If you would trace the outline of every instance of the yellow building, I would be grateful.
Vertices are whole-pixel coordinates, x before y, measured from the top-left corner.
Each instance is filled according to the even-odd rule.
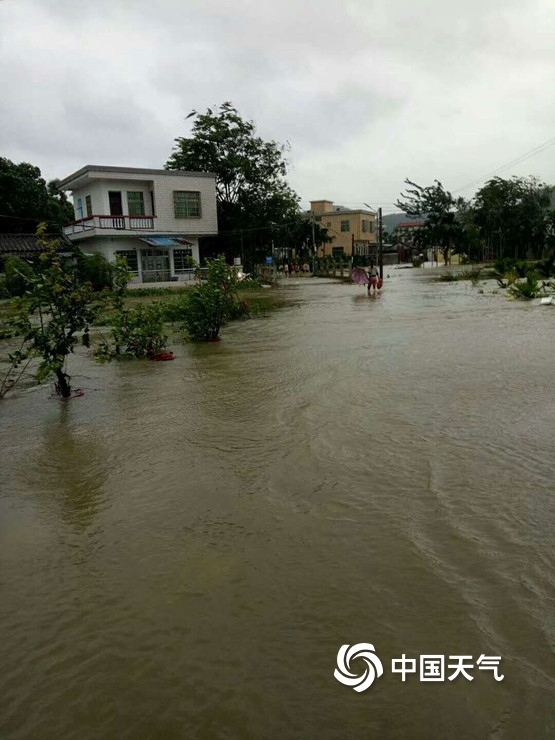
[[[311,201],[310,214],[321,227],[326,228],[333,241],[322,246],[319,251],[319,256],[362,255],[375,255],[377,242],[376,233],[376,214],[369,210],[354,210],[345,208],[341,206],[335,206],[333,202],[326,200]]]

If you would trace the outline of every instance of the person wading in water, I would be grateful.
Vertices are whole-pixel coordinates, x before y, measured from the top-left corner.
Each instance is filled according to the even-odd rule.
[[[369,281],[368,284],[368,292],[369,294],[371,289],[376,290],[378,287],[379,273],[378,268],[371,264],[368,274]]]

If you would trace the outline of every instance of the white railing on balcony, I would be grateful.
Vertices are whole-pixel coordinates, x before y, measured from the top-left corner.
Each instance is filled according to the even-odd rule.
[[[97,229],[128,230],[150,230],[154,229],[154,216],[131,216],[93,215],[64,225],[64,234],[67,235],[77,234]]]

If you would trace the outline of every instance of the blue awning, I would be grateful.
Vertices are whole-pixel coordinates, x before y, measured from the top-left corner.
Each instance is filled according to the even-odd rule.
[[[141,241],[142,241],[154,247],[174,247],[193,246],[191,242],[189,242],[183,238],[177,237],[165,237],[160,236],[156,237],[141,237]]]

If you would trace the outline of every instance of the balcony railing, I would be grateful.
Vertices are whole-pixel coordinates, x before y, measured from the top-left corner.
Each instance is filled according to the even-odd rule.
[[[129,230],[150,230],[154,229],[154,216],[130,216],[94,215],[64,225],[64,235],[78,234],[96,229]]]

